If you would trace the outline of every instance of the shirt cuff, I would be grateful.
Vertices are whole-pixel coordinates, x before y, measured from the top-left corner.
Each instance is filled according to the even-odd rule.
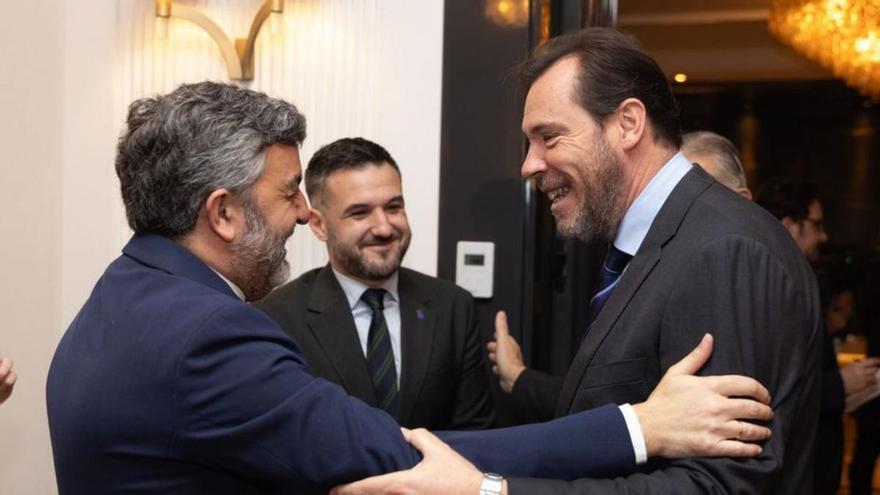
[[[631,405],[627,403],[619,406],[620,411],[623,416],[629,433],[635,456],[636,464],[642,464],[646,462],[648,458],[644,436],[637,416]]]

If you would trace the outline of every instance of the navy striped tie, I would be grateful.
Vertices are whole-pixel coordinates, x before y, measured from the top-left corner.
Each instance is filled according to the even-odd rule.
[[[367,289],[360,298],[372,309],[372,320],[369,328],[366,357],[378,406],[396,418],[398,407],[398,396],[397,377],[390,337],[384,315],[384,296],[386,292],[384,289]]]
[[[598,287],[597,292],[590,301],[589,316],[587,328],[593,323],[616,286],[622,273],[633,256],[618,249],[612,244],[611,244],[599,274]]]

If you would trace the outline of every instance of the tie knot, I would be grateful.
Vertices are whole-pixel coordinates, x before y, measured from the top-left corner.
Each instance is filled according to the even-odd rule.
[[[362,295],[361,298],[374,312],[384,310],[384,296],[386,292],[384,289],[376,288],[367,289]]]
[[[613,273],[621,273],[633,256],[620,250],[611,243],[604,263],[605,265],[605,269]]]

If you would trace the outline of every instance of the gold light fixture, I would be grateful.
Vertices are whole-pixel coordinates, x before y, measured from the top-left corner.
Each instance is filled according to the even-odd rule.
[[[252,80],[254,76],[254,49],[257,36],[264,22],[273,14],[283,14],[284,0],[266,0],[254,18],[247,38],[237,38],[233,43],[216,23],[206,16],[190,6],[172,3],[172,0],[156,0],[156,16],[163,22],[172,17],[187,20],[201,27],[218,45],[228,69],[230,79],[237,80]]]
[[[522,27],[527,25],[529,20],[529,0],[485,0],[485,14],[488,19],[499,26],[506,27]]]
[[[769,22],[770,31],[781,40],[803,54],[832,70],[835,75],[841,78],[864,94],[876,99],[880,97],[880,3],[876,0],[772,0]]]

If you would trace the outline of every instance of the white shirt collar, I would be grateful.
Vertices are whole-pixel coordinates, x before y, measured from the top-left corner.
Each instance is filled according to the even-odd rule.
[[[241,289],[235,284],[228,279],[219,272],[209,266],[214,273],[216,274],[230,287],[237,297],[243,301],[245,301],[245,295]]]
[[[637,197],[627,211],[618,228],[617,234],[614,240],[614,246],[627,254],[635,255],[645,238],[651,226],[659,211],[677,184],[692,169],[692,164],[679,152],[674,155],[657,173]]]
[[[347,276],[337,271],[331,267],[332,271],[343,290],[349,303],[349,307],[353,309],[360,300],[364,292],[371,287],[362,282]],[[396,270],[393,275],[383,282],[379,288],[385,289],[393,301],[399,302],[398,291],[398,272]]]

